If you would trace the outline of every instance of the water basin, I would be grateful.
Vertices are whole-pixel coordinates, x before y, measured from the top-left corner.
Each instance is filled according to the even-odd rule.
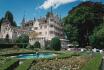
[[[57,54],[51,53],[34,53],[32,54],[20,54],[16,56],[16,58],[23,59],[27,59],[40,58],[50,58],[55,56]]]

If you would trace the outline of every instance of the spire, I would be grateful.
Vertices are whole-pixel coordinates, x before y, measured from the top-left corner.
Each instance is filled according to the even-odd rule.
[[[51,5],[51,13],[53,13],[53,7]]]
[[[50,13],[54,14],[53,13],[53,6],[51,6],[50,10],[51,8]],[[51,3],[52,5],[52,2]]]
[[[21,23],[22,25],[23,26],[25,22],[25,13],[24,11],[24,15]]]

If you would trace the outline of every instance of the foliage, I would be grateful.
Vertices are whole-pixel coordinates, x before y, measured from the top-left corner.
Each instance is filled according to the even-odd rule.
[[[70,70],[68,69],[73,70],[80,70],[80,69],[88,60],[88,58],[86,57],[80,57],[74,56],[76,57],[73,57],[69,58],[71,57],[67,58],[60,59],[46,60],[48,59],[40,60],[36,60],[36,63],[34,64],[33,65],[30,69],[31,70],[42,70],[40,69],[45,70]]]
[[[58,37],[54,37],[54,39],[53,37],[50,43],[50,48],[52,48],[54,50],[59,51],[61,48],[61,42],[59,38]]]
[[[75,52],[70,53],[72,52],[68,53],[62,53],[58,56],[57,57],[58,59],[62,59],[69,58],[73,56],[80,56],[80,53],[78,51],[77,53]]]
[[[41,48],[40,42],[38,41],[36,41],[34,45],[35,48]]]
[[[68,39],[69,40],[71,41],[69,42],[77,41],[78,39],[78,29],[77,28],[72,26],[73,25],[67,24],[69,25],[65,25],[64,28],[65,33]]]
[[[16,59],[12,59],[4,57],[1,57],[0,55],[0,70],[6,70],[7,69],[16,62],[19,60]]]
[[[29,36],[28,36],[24,34],[20,35],[18,38],[17,36],[16,43],[20,44],[24,44],[23,45],[25,48],[29,42]]]
[[[26,48],[29,49],[34,49],[33,45],[28,44]]]
[[[102,58],[101,54],[96,54],[96,56],[85,65],[81,70],[99,70],[99,69],[101,62]]]
[[[5,16],[0,19],[0,29],[1,27],[1,26],[3,22],[3,21],[8,19],[12,26],[17,26],[16,22],[14,20],[13,15],[10,11],[6,11]]]
[[[104,14],[101,12],[104,12],[102,8],[104,7],[103,5],[99,3],[95,3],[91,2],[90,4],[90,2],[86,5],[87,2],[85,2],[82,6],[81,4],[79,5],[70,12],[72,13],[68,12],[71,14],[69,14],[63,19],[64,23],[65,28],[64,26],[65,29],[69,24],[74,27],[72,28],[74,29],[75,27],[76,30],[73,30],[75,34],[74,36],[76,37],[76,41],[78,41],[78,42],[81,48],[82,47],[83,47],[89,44],[89,37],[92,33],[95,27],[99,25],[100,24],[102,24],[103,20],[102,14]],[[68,29],[67,27],[66,31],[71,32],[70,28]],[[71,39],[70,36],[67,35],[69,40]],[[96,5],[94,6],[89,6],[89,4]],[[74,37],[72,36],[71,36],[72,38]],[[99,8],[98,7],[99,5]],[[98,11],[99,10],[99,13]]]
[[[32,63],[33,63],[34,59],[26,59],[28,60],[23,60],[23,63],[16,68],[15,70],[28,70]]]
[[[6,11],[5,16],[4,18],[10,20],[8,21],[12,23],[11,24],[12,26],[16,26],[16,24],[14,20],[13,15],[10,11]]]
[[[101,25],[99,29],[95,29],[94,33],[89,37],[91,45],[97,48],[104,48],[104,25]]]

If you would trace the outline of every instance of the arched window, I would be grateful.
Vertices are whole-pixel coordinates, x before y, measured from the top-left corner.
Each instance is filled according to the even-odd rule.
[[[8,39],[9,39],[9,35],[7,33],[5,38]]]
[[[9,35],[7,34],[5,38],[7,43],[8,41],[9,43]]]

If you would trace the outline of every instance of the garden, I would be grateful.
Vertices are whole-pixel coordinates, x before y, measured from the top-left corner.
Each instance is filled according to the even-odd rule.
[[[2,53],[2,55],[0,57],[0,70],[14,70],[12,69],[19,70],[99,70],[100,64],[101,66],[102,55],[99,53],[93,53],[89,51],[83,52],[67,51],[49,51],[45,50],[37,51],[43,53],[48,52],[52,52],[58,55],[52,58],[43,58],[35,59],[37,58],[31,59],[20,59],[13,57],[10,56],[13,55],[11,56],[16,55],[24,53],[31,53],[38,52],[34,50],[22,49],[17,49],[19,50],[12,48],[8,49],[2,49],[2,51],[0,51],[0,53]],[[4,52],[8,52],[8,54],[3,53]],[[14,52],[16,53],[13,53]]]
[[[43,50],[42,47],[39,41],[37,41],[32,45],[30,45],[29,40],[29,36],[25,34],[22,34],[19,36],[14,40],[9,40],[9,39],[8,35],[3,41],[1,38],[0,43],[0,70],[101,70],[100,68],[102,64],[102,59],[103,55],[101,53],[97,52],[93,52],[92,49],[95,48],[100,49],[104,49],[104,15],[104,4],[99,3],[95,2],[96,3],[92,2],[88,1],[88,2],[81,3],[77,6],[73,8],[72,9],[62,20],[62,22],[65,24],[62,24],[64,29],[63,29],[65,34],[70,42],[75,50],[71,51],[65,50],[62,49],[61,42],[59,37],[55,37],[48,43],[47,44]],[[12,13],[7,11],[7,12],[4,18],[0,19],[0,23],[1,25],[3,21],[8,18],[8,19],[11,23],[12,26],[16,26],[16,24],[14,22]],[[44,53],[51,53],[55,55],[55,56],[50,57],[46,58],[40,58],[39,59],[41,53],[44,54],[44,55],[41,55],[43,57],[46,54]],[[29,55],[28,58],[30,59],[24,58],[17,58],[17,56],[27,56],[27,54]],[[80,48],[87,48],[86,51],[79,51],[75,49],[79,49]],[[37,58],[34,58],[34,56],[37,56]],[[31,56],[33,58],[30,58],[30,54]],[[33,35],[34,37],[36,36],[34,35]],[[32,35],[31,32],[30,34]],[[68,49],[67,47],[66,49]],[[77,45],[79,46],[76,46]],[[104,63],[103,64],[104,66]]]

